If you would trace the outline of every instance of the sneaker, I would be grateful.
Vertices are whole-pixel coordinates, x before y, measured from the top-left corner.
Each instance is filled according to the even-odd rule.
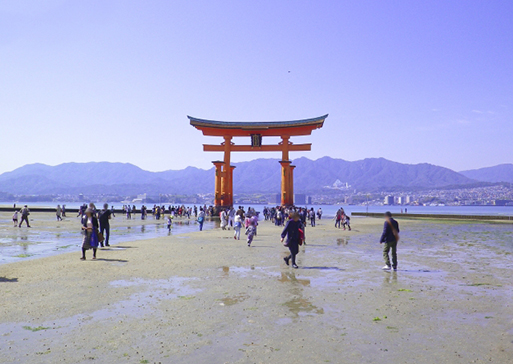
[[[387,265],[386,264],[383,268],[382,266],[382,270],[388,271],[391,270],[391,267]]]
[[[395,267],[394,266],[393,271],[397,271],[397,267]]]
[[[298,269],[298,266],[295,264],[294,264],[291,266],[295,269]]]
[[[286,256],[285,258],[283,258],[287,266],[289,265],[289,260]]]

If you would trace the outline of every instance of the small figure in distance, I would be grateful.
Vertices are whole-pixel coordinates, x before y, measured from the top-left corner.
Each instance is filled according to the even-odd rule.
[[[57,205],[56,211],[56,215],[57,221],[62,221],[62,210],[60,205]]]

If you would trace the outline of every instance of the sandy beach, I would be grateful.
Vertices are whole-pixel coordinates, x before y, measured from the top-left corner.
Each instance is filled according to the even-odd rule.
[[[243,240],[235,242],[232,231],[213,230],[166,236],[148,240],[126,241],[99,251],[97,260],[79,261],[79,250],[43,258],[0,265],[0,363],[379,363],[510,363],[513,359],[513,284],[511,273],[513,224],[400,220],[399,267],[398,272],[383,272],[381,247],[378,242],[383,223],[382,219],[354,218],[352,232],[335,229],[331,220],[320,220],[316,228],[306,228],[307,243],[298,256],[299,270],[287,267],[282,260],[287,251],[278,240],[281,229],[262,221],[252,247],[248,248]],[[73,221],[60,229],[77,231],[77,223]],[[35,221],[33,230],[44,228]]]

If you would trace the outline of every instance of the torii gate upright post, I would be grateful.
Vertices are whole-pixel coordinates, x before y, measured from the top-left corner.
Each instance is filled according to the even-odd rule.
[[[214,203],[217,208],[233,207],[233,171],[236,167],[231,165],[231,152],[281,152],[281,206],[292,206],[294,202],[293,171],[295,167],[291,163],[289,151],[311,151],[311,144],[294,144],[290,142],[291,136],[299,136],[310,135],[313,130],[321,128],[328,114],[317,118],[278,122],[228,122],[199,119],[188,116],[192,126],[202,131],[204,135],[223,137],[224,141],[221,145],[204,145],[204,152],[224,152],[224,161],[214,161],[216,175],[215,180],[215,194]],[[262,145],[263,136],[281,137],[282,141],[276,145]],[[251,137],[251,145],[235,145],[232,141],[232,137]]]

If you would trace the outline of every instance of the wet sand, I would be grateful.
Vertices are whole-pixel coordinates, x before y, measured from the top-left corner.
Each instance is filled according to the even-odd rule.
[[[252,247],[248,248],[243,240],[235,242],[230,231],[212,230],[123,243],[98,252],[98,260],[79,261],[79,251],[26,261],[0,265],[0,363],[375,363],[384,361],[398,363],[507,363],[513,361],[513,297],[511,273],[513,249],[513,224],[458,223],[400,220],[402,233],[399,248],[399,272],[380,271],[383,264],[379,237],[383,223],[381,219],[354,218],[352,232],[334,229],[331,220],[321,220],[316,228],[306,228],[307,244],[298,257],[299,270],[294,270],[282,263],[287,251],[279,241],[280,229],[266,222],[262,222]]]

